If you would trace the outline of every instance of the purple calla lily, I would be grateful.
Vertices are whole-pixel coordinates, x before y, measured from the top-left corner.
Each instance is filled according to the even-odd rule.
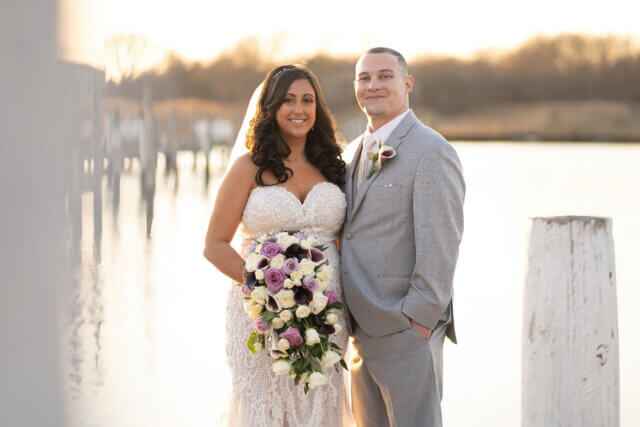
[[[314,262],[320,262],[325,259],[324,258],[324,254],[320,250],[313,248],[309,250],[309,259]]]
[[[295,289],[294,294],[294,300],[297,304],[304,305],[309,304],[309,302],[313,299],[313,295],[311,291],[303,286],[299,286]]]
[[[271,295],[269,295],[268,298],[267,303],[266,305],[269,310],[275,312],[279,310],[280,308],[279,304],[278,303],[275,298]]]

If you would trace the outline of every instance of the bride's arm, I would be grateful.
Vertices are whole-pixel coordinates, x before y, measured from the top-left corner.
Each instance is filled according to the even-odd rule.
[[[241,221],[243,211],[250,192],[254,186],[254,179],[257,167],[250,158],[249,154],[245,154],[237,159],[225,175],[218,191],[205,240],[204,257],[223,273],[238,282],[242,282],[242,266],[244,261],[241,257],[232,247],[230,243]]]

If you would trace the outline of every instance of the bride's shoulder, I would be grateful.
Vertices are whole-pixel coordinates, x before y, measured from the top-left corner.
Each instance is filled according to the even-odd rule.
[[[251,157],[250,153],[245,153],[234,160],[232,164],[228,170],[227,174],[234,177],[238,177],[248,175],[254,176],[259,168],[253,161]]]

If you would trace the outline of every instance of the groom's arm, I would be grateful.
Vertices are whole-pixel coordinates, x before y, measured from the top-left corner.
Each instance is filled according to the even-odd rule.
[[[403,302],[402,312],[411,319],[429,329],[433,330],[451,301],[453,276],[458,256],[458,252],[463,230],[463,205],[465,193],[465,185],[459,159],[454,149],[447,142],[432,145],[424,154],[419,162],[413,187],[413,209],[416,257],[415,266],[410,279],[410,289]]]

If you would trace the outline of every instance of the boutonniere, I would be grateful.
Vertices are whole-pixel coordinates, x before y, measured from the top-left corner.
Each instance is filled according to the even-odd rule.
[[[381,139],[379,139],[378,144],[378,150],[375,154],[373,151],[369,151],[368,156],[372,163],[370,168],[366,177],[368,180],[375,173],[379,172],[386,161],[395,157],[396,155],[396,150],[392,146],[382,145]]]

